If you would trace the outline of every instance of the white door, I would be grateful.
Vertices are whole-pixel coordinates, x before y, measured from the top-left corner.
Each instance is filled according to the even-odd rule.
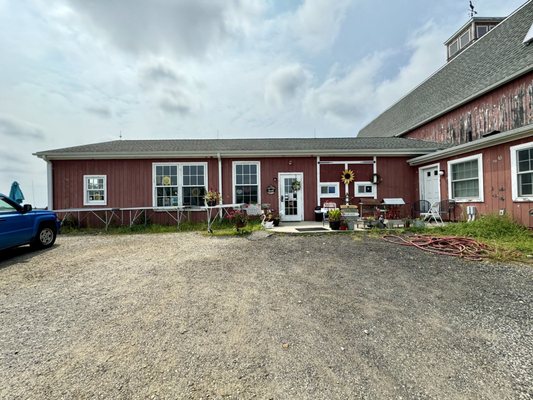
[[[304,217],[303,206],[303,173],[279,173],[278,178],[280,198],[280,216],[282,221],[303,221]]]
[[[439,166],[433,166],[426,168],[420,168],[420,190],[421,200],[427,200],[432,204],[440,201],[440,185]]]

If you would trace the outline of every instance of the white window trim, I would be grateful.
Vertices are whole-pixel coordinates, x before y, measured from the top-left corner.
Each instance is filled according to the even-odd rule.
[[[340,186],[339,182],[320,182],[319,187],[319,192],[320,198],[339,198],[340,196]],[[333,193],[322,194],[321,190],[323,186],[324,187],[331,187],[329,186],[334,186],[335,188],[335,192]]]
[[[518,197],[518,182],[517,159],[516,155],[519,150],[525,150],[523,149],[533,148],[533,142],[529,142],[523,144],[512,146],[510,148],[511,175],[512,199],[515,202],[526,202],[533,201],[533,197],[527,196]]]
[[[107,175],[83,175],[83,185],[84,191],[83,195],[84,203],[83,201],[84,206],[99,205],[107,205]],[[89,200],[87,194],[88,188],[87,183],[88,179],[93,179],[91,178],[103,179],[104,183],[104,200]]]
[[[447,162],[447,168],[448,194],[448,198],[454,200],[458,203],[475,202],[484,202],[484,186],[483,179],[484,175],[483,164],[483,158],[481,153],[474,155],[470,156],[452,160]],[[465,162],[474,160],[478,160],[478,167],[479,197],[472,197],[456,198],[452,197],[452,167],[453,165]]]
[[[468,46],[472,40],[472,37],[470,27],[469,29],[458,36],[458,41],[459,49],[462,49]],[[461,43],[461,38],[468,33],[468,38],[467,42],[463,45]]]
[[[261,165],[260,161],[232,161],[232,195],[233,203],[236,204],[236,193],[235,189],[236,183],[236,165],[257,165],[257,177],[258,195],[258,199],[257,204],[261,204],[261,190],[262,192],[261,183]]]
[[[374,198],[376,194],[376,190],[377,186],[371,182],[369,181],[355,181],[354,184],[354,193],[353,197],[365,197]],[[370,193],[366,193],[360,194],[358,191],[358,186],[371,186],[372,188],[372,192]]]
[[[156,183],[156,166],[176,166],[178,169],[177,173],[178,179],[177,185],[178,187],[178,207],[183,206],[182,202],[183,184],[183,166],[187,166],[200,165],[204,166],[204,185],[207,191],[209,187],[208,184],[208,162],[153,162],[152,165],[152,207],[156,209],[164,210],[165,209],[172,209],[176,206],[157,206]]]

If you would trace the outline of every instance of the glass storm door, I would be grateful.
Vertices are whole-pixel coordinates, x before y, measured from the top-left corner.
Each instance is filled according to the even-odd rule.
[[[278,178],[280,198],[280,216],[282,221],[303,221],[303,173],[280,173]]]

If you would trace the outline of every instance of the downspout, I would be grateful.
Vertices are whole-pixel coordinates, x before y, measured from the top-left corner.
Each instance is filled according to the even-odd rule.
[[[222,180],[222,164],[220,152],[217,153],[218,163],[218,185],[220,196],[219,204],[223,204],[223,199]]]
[[[321,206],[321,196],[320,177],[320,156],[317,156],[317,178],[316,176],[317,181],[316,185],[317,195],[317,206]]]
[[[375,155],[373,158],[373,175],[374,177],[376,173],[377,175],[377,158]],[[374,199],[377,199],[378,197],[378,192],[377,194],[378,186],[376,183],[376,188],[374,196]]]
[[[47,186],[48,204],[47,206],[49,210],[53,210],[54,209],[53,200],[53,169],[52,162],[50,161],[45,159],[45,160],[47,164]]]

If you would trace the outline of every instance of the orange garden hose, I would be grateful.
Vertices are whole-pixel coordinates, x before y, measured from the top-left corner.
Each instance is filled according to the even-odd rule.
[[[437,254],[460,257],[465,259],[478,261],[484,258],[488,257],[490,248],[486,245],[469,238],[449,236],[450,237],[435,237],[424,235],[401,236],[395,235],[386,235],[382,237],[386,242],[407,246],[413,246],[425,251],[431,252]]]

